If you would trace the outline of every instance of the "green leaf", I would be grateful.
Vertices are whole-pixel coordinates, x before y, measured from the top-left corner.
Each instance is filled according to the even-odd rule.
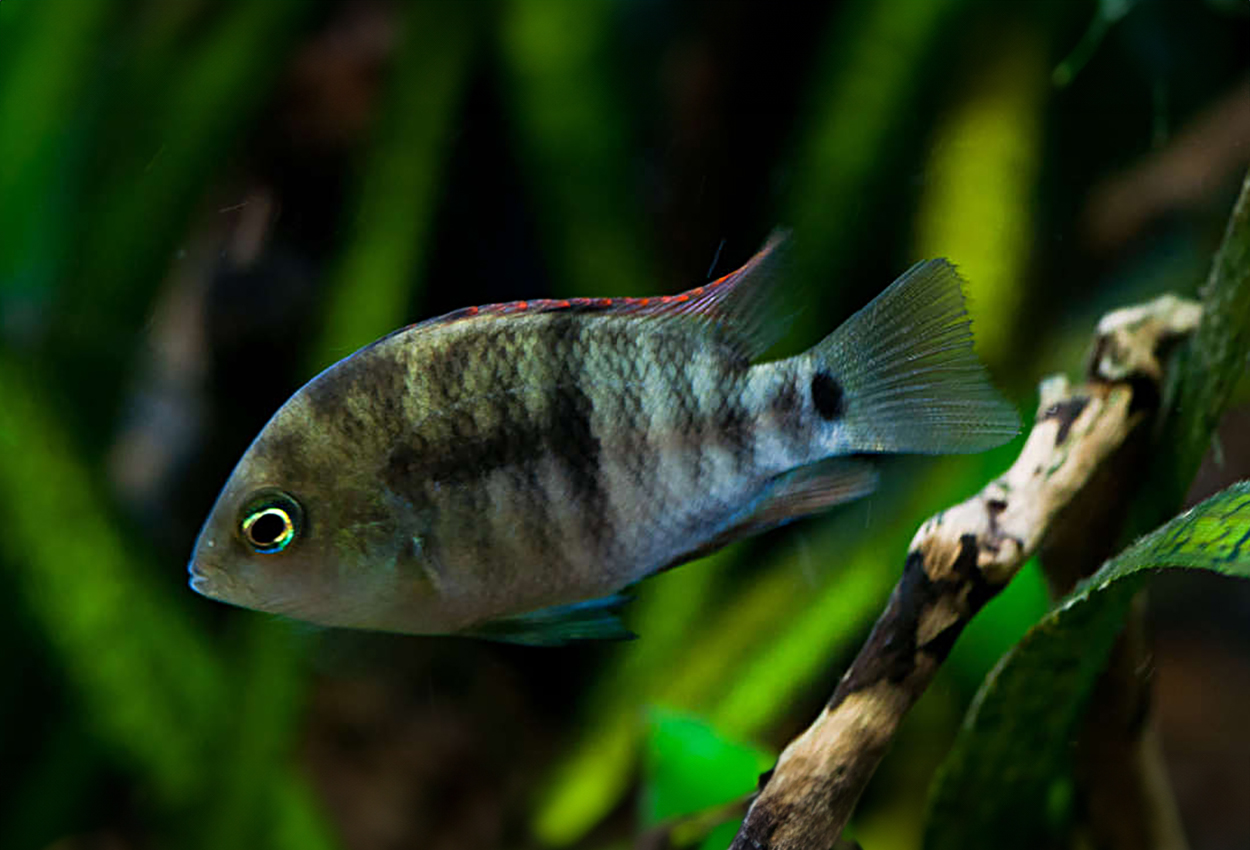
[[[1067,750],[1085,703],[1120,630],[1127,605],[1150,571],[1171,568],[1201,569],[1235,577],[1250,577],[1250,482],[1241,482],[1177,517],[1124,550],[1042,619],[1004,659],[986,680],[935,783],[930,799],[925,846],[931,848],[978,846],[1044,847],[1066,820]]]
[[[1214,258],[1210,275],[1202,288],[1203,318],[1180,365],[1175,410],[1179,412],[1167,425],[1162,444],[1173,446],[1172,478],[1152,485],[1166,487],[1177,498],[1186,491],[1210,445],[1211,436],[1228,405],[1238,381],[1246,374],[1247,359],[1250,355],[1250,175],[1249,171],[1245,177],[1220,247]]]
[[[776,759],[753,746],[727,739],[700,717],[667,709],[656,708],[651,711],[646,758],[646,781],[642,803],[644,823],[649,826],[728,803],[749,793],[755,788],[760,773],[770,767]]]

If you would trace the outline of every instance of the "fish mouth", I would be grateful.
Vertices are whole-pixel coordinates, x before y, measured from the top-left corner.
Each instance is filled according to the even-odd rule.
[[[238,599],[247,597],[250,589],[231,571],[223,568],[217,559],[213,557],[213,542],[209,541],[206,552],[204,545],[196,545],[187,566],[189,588],[199,594],[214,600],[231,604],[239,604]]]
[[[189,585],[191,589],[204,596],[211,597],[215,596],[211,578],[200,570],[193,560],[188,566],[189,580]]]
[[[198,540],[187,566],[190,588],[201,595],[215,599],[219,594],[219,582],[214,580],[221,576],[220,571],[214,568],[213,563],[207,563]]]

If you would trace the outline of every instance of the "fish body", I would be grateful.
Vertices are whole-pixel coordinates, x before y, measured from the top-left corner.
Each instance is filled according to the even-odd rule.
[[[296,393],[273,417],[239,462],[202,530],[190,563],[193,588],[217,599],[322,624],[414,633],[469,633],[536,643],[615,634],[614,593],[650,575],[754,533],[871,491],[872,467],[848,456],[868,453],[976,451],[1003,442],[1018,430],[1015,414],[990,386],[974,356],[956,274],[943,260],[920,264],[813,349],[790,359],[758,362],[778,331],[768,316],[780,240],[774,239],[741,270],[684,294],[657,298],[517,302],[463,310],[391,334],[331,367]]]

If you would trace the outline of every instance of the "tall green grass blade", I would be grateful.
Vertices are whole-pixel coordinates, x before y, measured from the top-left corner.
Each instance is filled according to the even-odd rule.
[[[36,311],[62,265],[69,248],[64,222],[71,215],[75,199],[66,190],[83,167],[81,143],[75,136],[81,129],[82,100],[90,84],[90,67],[98,59],[101,37],[117,6],[107,1],[81,4],[59,0],[8,4],[7,15],[0,20],[0,234],[0,312],[14,316]],[[2,322],[0,334],[32,331]]]
[[[782,632],[760,646],[758,651],[743,663],[724,686],[709,715],[713,725],[731,735],[746,737],[763,733],[785,713],[828,665],[830,660],[844,651],[859,634],[870,625],[876,612],[887,597],[895,581],[895,573],[884,568],[882,553],[874,547],[860,547],[838,568],[838,576],[815,594],[810,604],[795,611]],[[896,537],[892,532],[886,532],[887,539]]]
[[[227,707],[222,665],[174,606],[144,578],[155,571],[136,568],[137,558],[109,518],[101,513],[96,484],[67,449],[60,425],[39,402],[31,383],[9,361],[0,361],[0,419],[20,449],[6,453],[6,463],[0,466],[0,516],[6,531],[0,542],[15,592],[20,594],[42,627],[71,684],[80,689],[97,731],[121,750],[123,759],[147,775],[157,794],[168,803],[188,803],[201,786],[204,736],[219,736]]]
[[[12,593],[19,597],[48,640],[49,650],[89,721],[89,729],[162,809],[211,817],[220,791],[212,781],[221,775],[221,756],[233,734],[258,742],[281,726],[279,741],[289,734],[281,700],[275,700],[277,716],[262,711],[240,714],[241,688],[222,659],[186,619],[178,602],[146,578],[157,573],[125,541],[125,535],[102,510],[97,484],[75,459],[64,429],[35,392],[36,384],[7,358],[0,358],[0,430],[15,447],[0,466],[0,556]],[[269,783],[259,785],[243,820],[258,824],[266,813],[282,822],[320,823],[319,815],[299,809],[311,804],[307,797],[286,792],[289,777],[278,753],[262,745]],[[303,847],[326,847],[332,843],[322,826],[319,840],[304,842]],[[171,565],[182,585],[182,564]],[[266,677],[280,672],[280,666],[266,667]]]
[[[1048,92],[1045,59],[1045,34],[1041,27],[1009,34],[987,59],[988,67],[980,69],[959,94],[958,103],[941,118],[931,148],[917,216],[916,259],[946,256],[959,268],[973,321],[977,352],[992,368],[1006,363],[1017,342],[1017,329],[1024,297],[1029,290],[1025,276],[1031,258],[1043,134],[1042,119]]]
[[[823,307],[798,316],[791,332],[799,339],[811,342],[828,331],[825,323],[830,312],[854,306],[846,303],[847,289],[833,283],[873,206],[874,189],[907,125],[913,101],[923,80],[926,62],[948,24],[964,4],[963,0],[900,0],[888,3],[854,0],[836,14],[804,107],[805,122],[800,128],[793,163],[794,184],[782,206],[782,220],[796,231],[794,269],[799,280],[819,282]]]
[[[1136,5],[1137,0],[1099,0],[1094,15],[1085,32],[1076,45],[1060,64],[1052,71],[1052,82],[1057,87],[1065,87],[1071,83],[1097,51],[1108,31]]]
[[[89,143],[103,146],[112,165],[75,188],[83,230],[73,232],[77,247],[59,295],[60,316],[46,350],[66,378],[66,387],[86,409],[109,410],[116,400],[124,364],[133,355],[136,332],[143,324],[157,289],[203,193],[270,90],[292,38],[298,34],[312,5],[301,0],[275,0],[262,3],[232,3],[214,15],[207,33],[182,46],[175,63],[159,69],[164,75],[147,90],[108,92],[119,100],[103,110]],[[131,121],[135,97],[145,103],[145,121]],[[122,59],[140,66],[147,57],[141,53]],[[141,73],[129,78],[140,82],[150,75]]]
[[[660,282],[649,254],[651,244],[644,223],[639,190],[640,176],[630,166],[637,161],[630,148],[629,110],[610,80],[610,42],[619,5],[611,3],[548,2],[544,0],[509,0],[504,5],[501,52],[510,100],[515,107],[511,115],[538,214],[541,234],[555,274],[557,291],[579,296],[607,296],[654,293]]]
[[[433,219],[447,159],[448,146],[456,124],[454,117],[466,82],[474,38],[469,7],[452,2],[414,3],[408,10],[401,43],[376,138],[367,151],[346,244],[332,282],[323,321],[322,340],[312,353],[320,369],[402,324],[424,261],[428,258]]]

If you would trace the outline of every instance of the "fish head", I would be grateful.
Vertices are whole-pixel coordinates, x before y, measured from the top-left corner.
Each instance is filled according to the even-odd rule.
[[[384,452],[319,415],[304,394],[297,394],[274,415],[237,464],[202,528],[188,566],[191,588],[204,595],[226,603],[324,625],[411,631],[413,610],[435,609],[435,595],[412,508],[380,484],[376,471]]]

